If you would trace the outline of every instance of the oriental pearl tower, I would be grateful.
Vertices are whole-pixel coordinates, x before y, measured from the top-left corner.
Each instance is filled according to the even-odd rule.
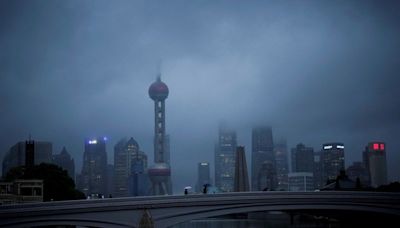
[[[169,90],[166,84],[161,81],[161,75],[158,75],[157,79],[149,88],[149,94],[150,98],[154,101],[155,120],[154,135],[154,164],[148,171],[149,176],[152,183],[151,192],[154,195],[166,195],[172,193],[171,186],[171,174],[170,167],[168,163],[166,163],[165,156],[165,101],[169,94]]]

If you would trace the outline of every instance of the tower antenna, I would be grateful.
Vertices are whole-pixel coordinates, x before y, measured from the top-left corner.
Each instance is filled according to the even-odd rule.
[[[157,81],[161,81],[161,75],[162,63],[162,59],[160,58],[157,63]]]

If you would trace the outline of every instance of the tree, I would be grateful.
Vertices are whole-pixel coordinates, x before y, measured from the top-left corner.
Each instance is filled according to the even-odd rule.
[[[52,164],[42,163],[40,165],[36,165],[32,167],[26,167],[22,166],[11,169],[5,176],[5,181],[12,181],[18,179],[38,179],[43,180],[43,197],[44,201],[52,201],[81,199],[85,199],[85,195],[81,192],[75,189],[75,184],[73,180],[69,177],[67,171],[58,166]]]

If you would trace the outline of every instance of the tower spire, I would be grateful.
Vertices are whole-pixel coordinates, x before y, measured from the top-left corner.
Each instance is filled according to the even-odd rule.
[[[159,59],[157,65],[157,76],[156,81],[160,82],[161,80],[161,73],[162,63],[162,59]]]

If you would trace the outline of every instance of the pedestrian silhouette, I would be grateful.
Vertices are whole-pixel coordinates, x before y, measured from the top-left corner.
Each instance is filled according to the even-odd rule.
[[[209,185],[208,184],[204,184],[203,187],[203,194],[207,194],[207,188]]]
[[[185,189],[184,192],[185,195],[189,194],[188,193],[188,189]]]

